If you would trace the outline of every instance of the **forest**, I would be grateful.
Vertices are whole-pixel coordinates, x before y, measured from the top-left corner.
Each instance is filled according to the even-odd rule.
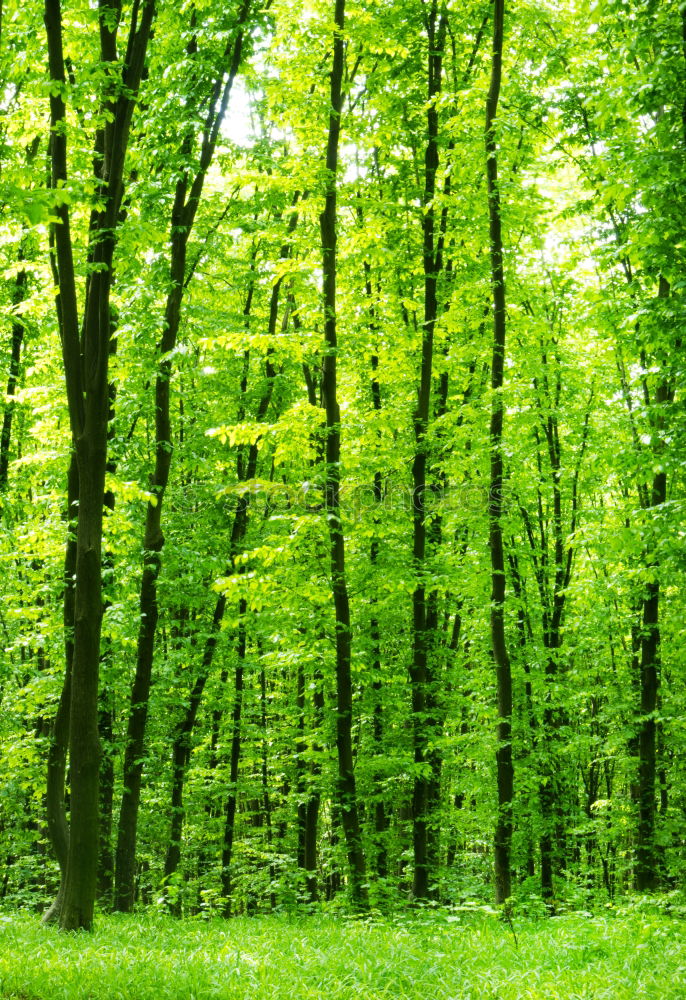
[[[343,0],[6,0],[0,6],[0,524],[0,910],[86,931],[111,912],[221,918],[338,911],[353,915],[477,907],[552,915],[686,893],[686,352],[686,5],[669,0]]]

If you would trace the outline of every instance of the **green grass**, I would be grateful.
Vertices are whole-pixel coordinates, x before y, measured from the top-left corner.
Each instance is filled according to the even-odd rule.
[[[572,914],[541,921],[514,920],[518,945],[509,927],[492,915],[433,912],[407,917],[361,921],[325,916],[291,919],[284,917],[240,918],[229,921],[181,921],[159,916],[126,917],[100,916],[94,934],[60,934],[55,928],[42,926],[35,915],[0,915],[0,997],[21,1000],[316,1000],[551,1000],[635,1000],[644,996],[661,1000],[686,1000],[686,926],[683,921],[657,912],[608,912],[597,916]]]

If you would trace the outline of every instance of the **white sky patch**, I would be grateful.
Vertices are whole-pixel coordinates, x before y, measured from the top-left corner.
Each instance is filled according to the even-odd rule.
[[[252,118],[250,98],[242,79],[238,77],[234,82],[231,93],[228,108],[222,124],[222,133],[225,138],[243,148],[248,148],[255,144],[255,135]]]

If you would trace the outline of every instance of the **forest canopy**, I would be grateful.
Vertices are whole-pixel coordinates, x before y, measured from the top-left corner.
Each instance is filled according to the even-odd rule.
[[[0,382],[0,597],[0,895],[7,904],[38,906],[65,929],[92,926],[94,906],[127,912],[142,904],[183,912],[251,913],[339,898],[360,911],[408,899],[446,903],[540,897],[546,907],[682,886],[686,877],[684,326],[686,314],[686,7],[675,0],[568,0],[504,5],[502,0],[183,0],[47,0],[41,4],[0,4]]]

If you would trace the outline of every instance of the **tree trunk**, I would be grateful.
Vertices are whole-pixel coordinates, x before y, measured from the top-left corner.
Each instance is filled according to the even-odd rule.
[[[99,798],[98,688],[102,613],[101,564],[104,486],[107,448],[108,369],[111,328],[110,295],[115,238],[123,190],[123,173],[133,108],[141,78],[154,11],[154,0],[143,0],[139,16],[130,27],[126,64],[121,64],[121,87],[104,90],[101,103],[108,122],[95,135],[95,155],[100,164],[99,203],[91,212],[88,261],[92,268],[87,279],[82,331],[80,336],[75,273],[68,204],[55,205],[56,224],[53,228],[56,276],[59,289],[58,311],[70,422],[79,486],[76,550],[73,648],[70,679],[69,739],[71,824],[59,922],[62,929],[91,929],[97,883]],[[67,91],[62,38],[61,6],[59,0],[45,0],[44,12],[51,83],[51,185],[55,190],[68,182],[66,112],[64,95]],[[119,11],[115,3],[102,2],[100,10],[100,41],[102,62],[116,64]]]
[[[114,871],[114,854],[112,848],[112,831],[114,784],[114,749],[113,738],[114,716],[111,690],[105,689],[101,694],[98,726],[100,738],[103,747],[100,778],[100,847],[98,871],[98,900],[100,906],[109,909],[112,904],[112,898]]]
[[[202,664],[191,695],[189,705],[176,733],[173,750],[170,840],[165,862],[165,879],[169,879],[177,869],[180,859],[181,837],[184,819],[183,794],[186,773],[190,756],[192,734],[203,692],[210,673],[220,630],[226,608],[226,597],[221,594],[215,605],[210,633],[205,643]],[[231,531],[230,542],[231,560],[235,559],[248,526],[250,494],[247,490],[239,496]],[[237,458],[237,478],[240,483],[255,478],[259,454],[257,441],[248,447],[247,461],[240,451]],[[265,420],[272,397],[276,372],[271,362],[269,351],[265,363],[266,385],[259,402],[256,417],[258,424]],[[281,281],[273,286],[270,298],[269,334],[273,337],[276,333],[278,307]],[[211,756],[210,765],[213,770],[216,765],[216,746],[222,714],[222,710],[214,710],[212,720]],[[251,280],[243,312],[246,322],[251,310],[254,284]],[[241,394],[245,397],[248,385],[247,355],[241,382]],[[289,224],[291,232],[297,222],[297,216],[294,212]],[[282,247],[281,255],[284,260],[290,251],[290,247]],[[233,564],[228,567],[228,572],[235,571]],[[227,678],[222,671],[223,682]]]
[[[267,706],[266,681],[266,674],[263,667],[260,672],[260,705],[261,743],[261,766],[262,800],[266,832],[267,850],[271,860],[273,844],[272,813],[271,798],[269,788],[269,778]],[[269,871],[270,877],[269,899],[271,909],[275,909],[276,903],[275,883],[276,875],[276,868],[270,859]]]
[[[655,717],[658,705],[660,678],[660,631],[659,622],[660,600],[660,582],[657,576],[659,566],[657,557],[654,552],[649,555],[648,563],[655,577],[647,584],[642,604],[642,624],[640,636],[640,666],[641,718],[639,732],[639,811],[636,856],[636,886],[641,891],[651,891],[659,885],[659,850],[655,840],[656,816],[656,747],[657,725]],[[656,388],[654,399],[655,414],[653,418],[654,431],[652,445],[655,452],[663,447],[659,434],[664,425],[663,407],[674,399],[674,391],[666,379],[662,379]],[[653,510],[665,503],[667,495],[667,477],[663,468],[653,475],[651,491],[647,499],[648,509]],[[671,285],[661,275],[659,285],[659,299],[668,299]]]
[[[144,553],[140,597],[140,620],[135,678],[132,686],[124,762],[124,781],[117,836],[115,891],[115,910],[129,913],[133,907],[136,846],[145,738],[157,623],[159,615],[157,587],[164,543],[162,528],[162,504],[169,480],[172,456],[172,439],[170,409],[171,354],[177,342],[181,306],[186,283],[186,251],[204,186],[205,177],[215,151],[218,135],[241,59],[245,25],[249,14],[250,0],[244,0],[238,16],[238,28],[235,38],[227,43],[223,58],[227,66],[226,78],[223,73],[213,82],[197,166],[193,178],[189,168],[177,182],[171,220],[170,289],[166,303],[164,329],[158,349],[158,371],[155,382],[155,466],[150,485],[151,498],[147,507],[143,545]],[[184,143],[184,152],[189,153],[190,137]],[[195,38],[189,45],[195,51]]]
[[[190,757],[192,735],[205,685],[210,673],[226,605],[226,598],[222,595],[217,600],[213,615],[212,626],[204,647],[202,664],[191,693],[189,703],[183,718],[176,731],[173,745],[172,758],[171,821],[169,840],[164,867],[165,881],[168,881],[178,868],[181,854],[181,841],[184,818],[183,795],[186,773]]]
[[[112,907],[113,897],[115,861],[112,841],[115,771],[114,727],[115,723],[114,692],[106,683],[101,690],[98,726],[102,747],[100,779],[100,846],[98,870],[98,899],[101,906],[107,909]],[[115,418],[116,386],[111,382],[108,391],[109,402],[108,415],[108,446],[115,437]],[[114,580],[114,555],[110,549],[106,549],[103,558],[103,580],[107,588],[111,588]],[[105,636],[101,658],[101,669],[106,675],[113,671],[113,651],[111,642]],[[104,498],[104,505],[110,515],[115,511],[116,498],[112,489],[107,489]],[[105,473],[114,477],[117,470],[117,461],[109,454]],[[112,335],[109,347],[110,359],[117,353],[117,337]],[[104,601],[104,613],[112,605],[107,595]],[[113,331],[116,326],[116,317],[112,315],[111,320]]]
[[[221,861],[221,882],[224,916],[230,916],[232,903],[232,873],[231,869],[235,828],[235,820],[238,797],[238,774],[239,768],[244,668],[246,649],[246,640],[245,617],[247,610],[247,601],[241,598],[239,605],[239,618],[238,640],[236,649],[237,659],[235,671],[235,682],[232,718],[232,733],[230,758],[229,791],[227,802]]]
[[[660,583],[656,579],[647,585],[643,605],[641,644],[641,720],[639,734],[639,815],[636,854],[636,885],[639,891],[651,891],[658,887],[659,880],[659,864],[658,849],[655,841],[656,809],[656,738],[657,726],[655,718],[659,687],[659,646],[660,642],[659,613]],[[654,476],[652,494],[653,506],[664,503],[666,498],[666,474],[662,472]]]
[[[512,691],[511,670],[505,635],[504,608],[506,585],[502,521],[503,459],[502,443],[504,410],[502,398],[506,329],[505,294],[501,213],[499,192],[497,146],[494,128],[501,85],[504,18],[504,0],[494,0],[494,17],[491,74],[486,107],[485,141],[488,196],[491,279],[493,302],[493,340],[491,369],[492,407],[490,426],[490,449],[489,540],[492,572],[491,635],[493,658],[496,672],[498,716],[496,763],[497,767],[498,811],[494,841],[495,903],[503,903],[511,894],[510,854],[512,830],[513,769],[511,739]]]
[[[366,868],[362,842],[353,765],[352,722],[351,629],[349,601],[345,564],[345,548],[340,508],[340,411],[337,399],[337,326],[336,303],[337,175],[343,76],[345,57],[344,28],[345,0],[335,0],[333,58],[330,78],[330,107],[326,161],[327,179],[325,206],[320,218],[323,280],[325,354],[323,362],[322,391],[326,417],[326,459],[325,504],[330,545],[331,584],[335,618],[337,713],[336,735],[338,758],[338,796],[346,841],[352,903],[357,908],[363,909],[367,907]]]
[[[428,42],[428,72],[427,143],[425,151],[424,188],[422,222],[423,236],[424,314],[420,376],[417,405],[414,415],[415,453],[412,467],[413,489],[413,558],[416,580],[412,600],[413,605],[411,678],[413,740],[415,769],[413,784],[413,845],[414,863],[413,894],[416,899],[428,899],[432,872],[430,825],[434,783],[432,771],[435,760],[428,751],[435,723],[433,708],[432,624],[430,620],[426,589],[427,527],[427,470],[430,459],[427,441],[431,400],[434,331],[438,313],[437,278],[442,267],[441,240],[437,241],[434,202],[438,164],[438,110],[435,101],[441,90],[443,50],[446,30],[445,14],[438,17],[438,3],[433,0],[427,22]]]
[[[316,759],[311,762],[310,783],[307,792],[305,819],[304,866],[306,873],[306,888],[310,902],[317,902],[319,895],[317,874],[318,854],[318,830],[321,799],[320,785],[321,765]],[[322,688],[322,678],[319,670],[315,668],[314,677],[313,700],[314,715],[313,720],[314,741],[312,749],[320,753],[322,749],[317,736],[323,721],[324,711],[324,694]]]
[[[305,679],[303,665],[301,659],[297,665],[296,680],[297,737],[295,749],[297,812],[297,867],[303,871],[305,867],[306,836],[307,832],[307,789],[305,755],[307,747],[305,739]]]
[[[0,495],[7,490],[12,425],[15,405],[14,398],[19,375],[21,354],[25,328],[22,316],[15,312],[13,317],[10,348],[10,361],[6,392],[6,401],[0,435]],[[17,309],[25,299],[27,294],[27,276],[23,244],[19,246],[18,259],[20,268],[15,279],[12,301],[13,309]]]
[[[381,637],[377,608],[377,597],[375,593],[371,598],[372,611],[370,622],[370,635],[372,654],[372,688],[374,695],[373,726],[374,753],[380,763],[384,753],[383,740],[383,715]],[[374,786],[374,840],[376,873],[382,880],[387,877],[387,854],[386,833],[388,825],[383,790],[383,774],[378,769],[373,778]],[[379,526],[381,522],[381,506],[383,499],[382,471],[376,468],[373,477],[372,493],[376,510],[374,516],[375,533],[370,546],[370,558],[375,586],[380,545]],[[374,342],[374,353],[371,359],[372,370],[371,387],[372,404],[376,415],[380,414],[382,408],[381,391],[378,374],[379,365],[378,348]],[[373,301],[370,264],[365,261],[365,291],[369,302],[370,316],[369,331],[375,343],[378,338],[378,328]],[[358,210],[362,220],[362,209]]]
[[[69,824],[67,819],[65,799],[65,785],[69,732],[69,717],[71,701],[71,668],[73,653],[74,604],[74,580],[76,569],[76,531],[78,512],[78,472],[75,458],[72,454],[68,472],[68,502],[67,506],[68,538],[65,553],[63,576],[63,623],[65,658],[65,676],[56,714],[53,722],[48,745],[46,796],[46,812],[48,835],[60,869],[60,884],[56,898],[44,915],[43,922],[50,923],[58,921],[63,898],[63,886],[66,873],[69,838]]]

